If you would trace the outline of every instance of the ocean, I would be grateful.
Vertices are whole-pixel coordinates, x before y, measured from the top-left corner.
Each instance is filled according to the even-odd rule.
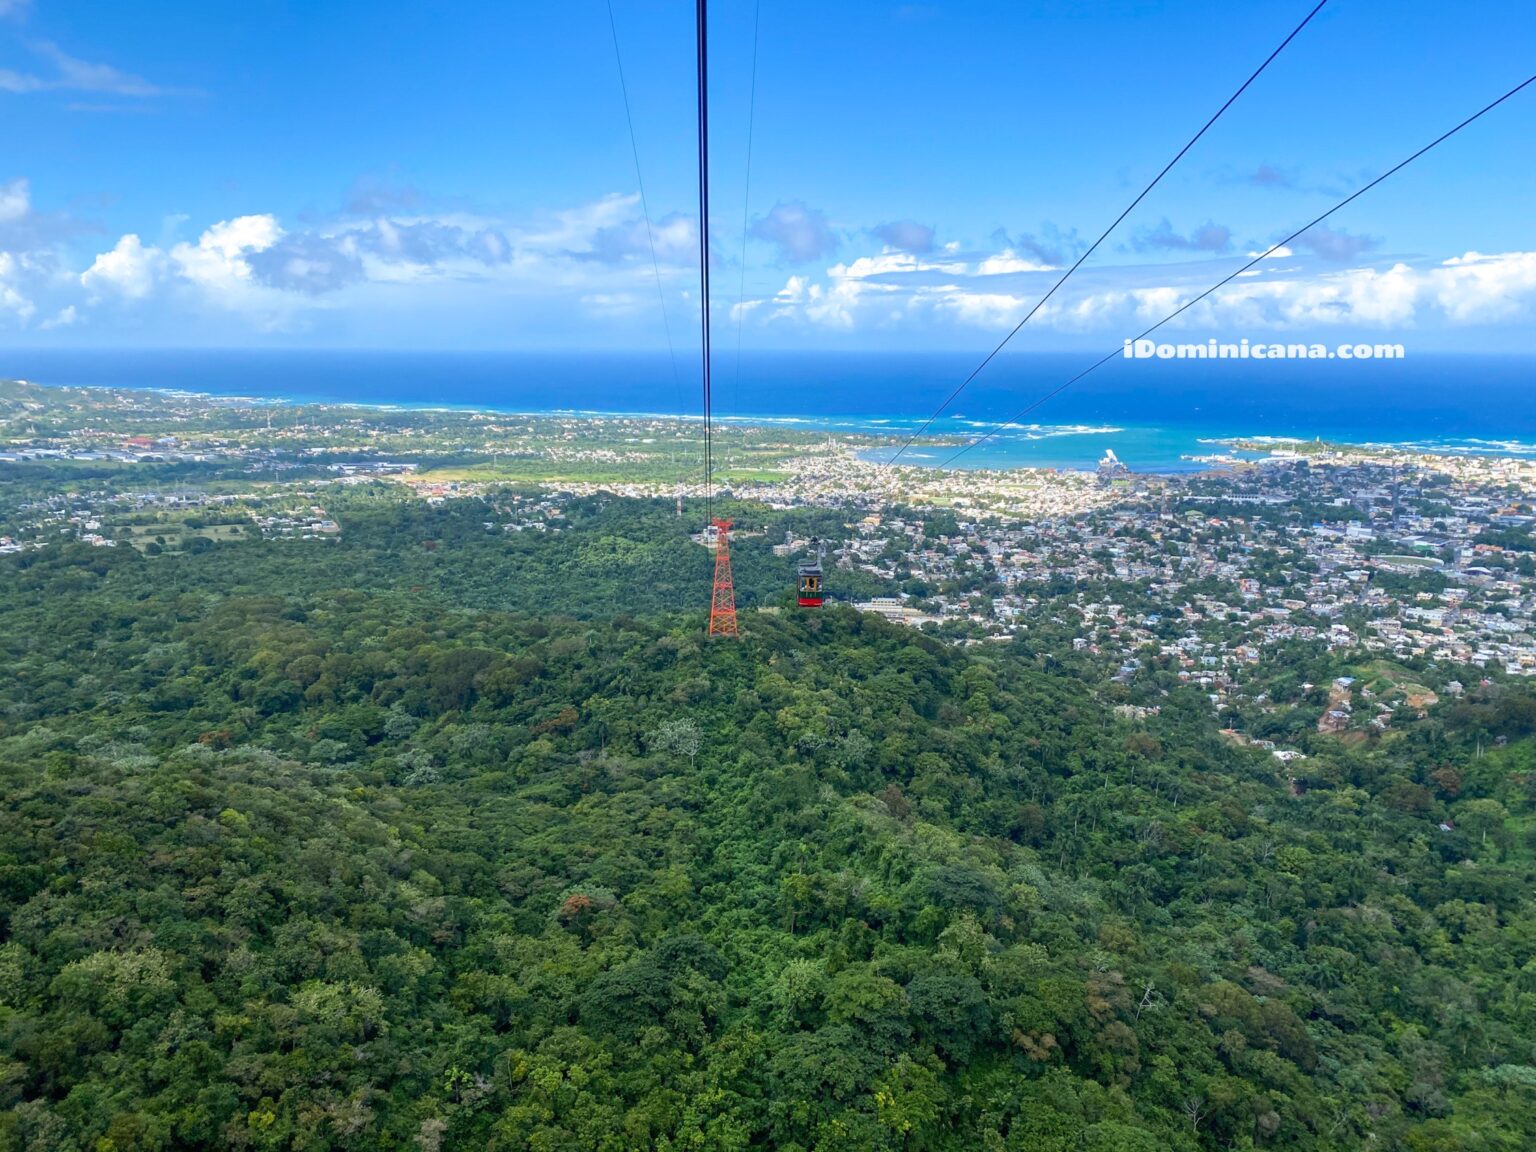
[[[1223,452],[1216,439],[1270,437],[1421,446],[1438,450],[1536,457],[1536,356],[1412,355],[1408,358],[1398,361],[1114,361],[1031,412],[1023,426],[1009,429],[959,458],[957,466],[1091,468],[1108,448],[1135,471],[1167,472],[1201,467],[1187,458]],[[146,350],[108,351],[0,350],[0,376],[50,384],[172,389],[282,401],[559,412],[699,414],[697,361],[680,354],[675,370],[666,354]],[[719,355],[715,365],[714,404],[716,417],[838,431],[909,435],[976,365],[974,355],[744,351],[738,375],[733,348]],[[1093,362],[1095,355],[1004,353],[931,426],[934,434],[973,436],[1007,419]],[[914,446],[902,459],[915,464],[943,464],[955,449]]]

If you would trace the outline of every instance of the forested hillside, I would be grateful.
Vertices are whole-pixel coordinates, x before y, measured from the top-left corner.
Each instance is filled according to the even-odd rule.
[[[1492,684],[1381,737],[1312,756],[1294,783],[1269,754],[1226,740],[1204,695],[1175,686],[1139,721],[1037,644],[954,646],[849,610],[757,612],[788,600],[764,549],[742,549],[743,640],[707,644],[697,611],[709,560],[657,506],[610,503],[549,534],[489,538],[473,509],[363,508],[343,518],[341,542],[247,540],[165,555],[64,545],[0,560],[0,1150],[122,1152],[131,1149],[966,1150],[1105,1152],[1245,1148],[1510,1150],[1536,1148],[1535,697],[1520,685]]]

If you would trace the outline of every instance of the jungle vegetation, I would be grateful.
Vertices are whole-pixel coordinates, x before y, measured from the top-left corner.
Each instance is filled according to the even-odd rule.
[[[1204,696],[1174,683],[1136,720],[1087,668],[1035,641],[960,647],[839,607],[797,614],[766,544],[739,549],[743,639],[706,643],[699,611],[709,560],[659,504],[595,501],[554,534],[490,537],[469,506],[349,508],[340,541],[232,540],[165,556],[63,543],[0,560],[0,1150],[100,1152],[152,1149],[918,1150],[1528,1149],[1536,1145],[1535,695],[1515,683],[1488,683],[1364,743],[1318,742],[1290,771],[1262,750],[1233,744]]]

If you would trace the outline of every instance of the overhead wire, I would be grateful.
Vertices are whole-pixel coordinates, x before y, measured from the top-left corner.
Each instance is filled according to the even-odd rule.
[[[709,207],[709,160],[707,42],[706,0],[696,0],[697,81],[699,233],[701,312],[702,393],[705,436],[704,482],[707,524],[713,524],[713,430],[711,360]]]
[[[673,378],[675,394],[681,407],[681,381],[659,265],[652,221],[649,211],[636,135],[612,0],[605,0],[629,137],[639,196],[646,228],[646,233]]]
[[[1355,200],[1514,96],[1522,90],[1536,82],[1536,75],[1533,75],[1363,186],[1328,210],[1286,236],[1213,285],[1131,339],[1130,343],[1143,339],[1281,249]],[[1010,427],[1048,401],[1121,354],[1126,341],[1088,367],[972,441],[944,461],[941,467],[947,467],[962,456]]]
[[[910,435],[883,466],[888,467],[894,464],[987,367],[1076,271],[1189,151],[1325,6],[1328,0],[1320,0],[1317,4],[1205,123],[1086,250],[1076,260],[1017,324],[946,398],[917,430]]]

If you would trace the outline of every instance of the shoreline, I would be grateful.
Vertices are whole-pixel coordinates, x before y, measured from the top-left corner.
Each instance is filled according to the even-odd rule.
[[[1034,422],[995,434],[986,450],[951,468],[958,472],[1036,470],[1092,473],[1106,446],[1114,449],[1134,476],[1188,475],[1266,461],[1309,458],[1317,454],[1386,452],[1458,458],[1536,460],[1536,442],[1516,438],[1411,436],[1400,440],[1354,439],[1337,435],[1304,436],[1271,432],[1218,434],[1206,427],[1077,421],[1054,424]],[[701,414],[585,407],[503,407],[482,403],[450,404],[427,401],[372,401],[323,398],[296,392],[234,393],[151,385],[97,384],[54,384],[18,378],[15,383],[97,393],[138,393],[225,406],[293,411],[307,408],[382,413],[608,421],[631,420],[700,425]],[[923,422],[914,417],[769,413],[716,415],[715,422],[739,430],[758,428],[898,442]],[[906,451],[900,466],[937,470],[981,430],[996,425],[955,414],[936,421],[954,425],[915,442],[912,447],[939,451]],[[883,443],[856,451],[862,461],[880,465]],[[1062,452],[1063,441],[1085,445],[1082,453]],[[1207,459],[1230,452],[1249,454],[1231,461]]]

